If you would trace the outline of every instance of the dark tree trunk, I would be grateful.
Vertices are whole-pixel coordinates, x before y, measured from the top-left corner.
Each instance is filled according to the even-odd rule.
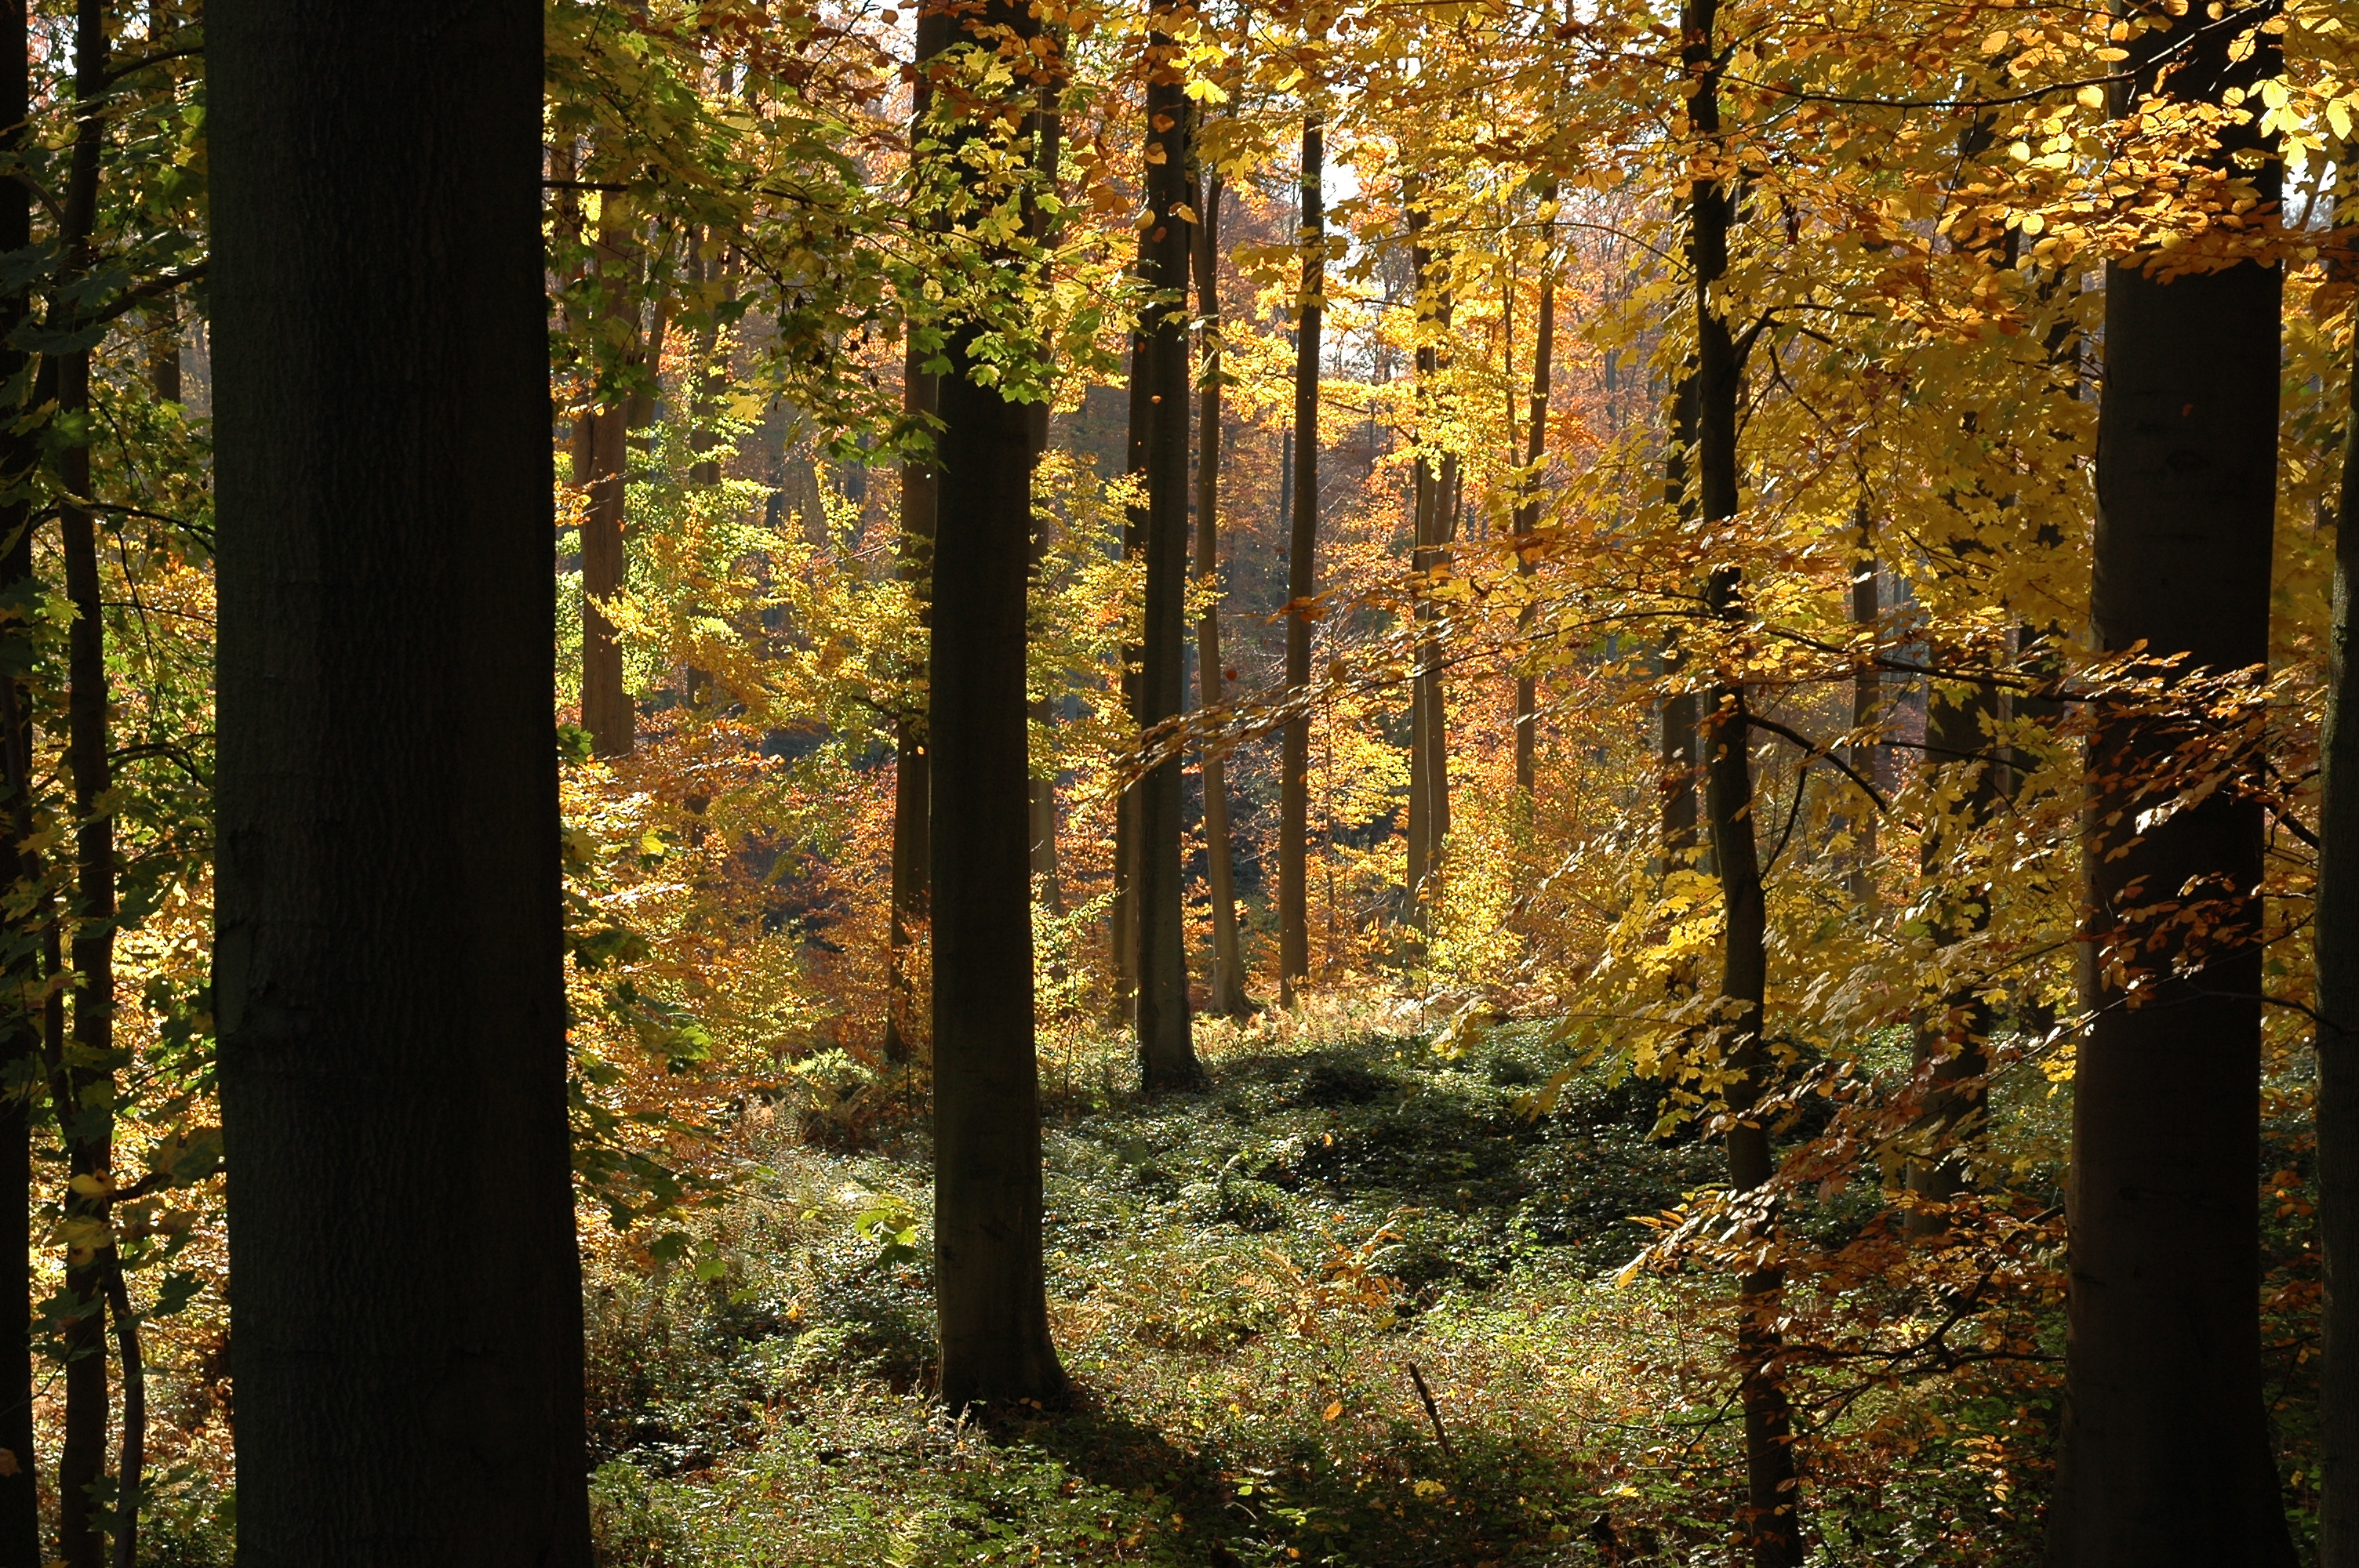
[[[2359,1568],[2359,1064],[2353,1055],[2359,1048],[2359,659],[2353,646],[2354,599],[2359,597],[2359,346],[2355,346],[2338,511],[2320,819],[2320,852],[2314,933],[2318,995],[2316,1135],[2319,1153],[2319,1233],[2324,1266],[2323,1353],[2320,1394],[2322,1498],[2320,1512],[2319,1568]]]
[[[882,1048],[888,1061],[904,1064],[912,1058],[911,1035],[917,1032],[911,952],[926,914],[929,860],[930,764],[923,714],[908,714],[897,719],[888,944],[888,1007]],[[932,452],[913,455],[901,464],[900,526],[896,569],[919,604],[921,619],[929,612],[939,482]],[[913,147],[923,139],[932,94],[925,64],[945,46],[949,28],[949,15],[931,5],[920,5],[916,28],[911,136]],[[912,316],[905,355],[903,403],[905,418],[916,428],[937,412],[938,378],[924,368],[930,355],[918,340],[921,323]]]
[[[0,1445],[12,1460],[0,1478],[0,1568],[38,1568],[42,1563],[33,1416],[34,1374],[31,1350],[32,1103],[45,1075],[42,1067],[40,923],[33,911],[0,925],[0,969],[5,969],[5,1011],[0,1013],[0,1191],[15,1187],[20,1175],[28,1198],[25,1205],[0,1205],[0,1252],[9,1282],[0,1289]],[[31,432],[15,433],[16,409],[0,433],[0,603],[14,604],[32,577],[31,523],[25,488],[39,459]],[[6,853],[0,872],[11,883],[25,873],[31,827],[29,703],[23,684],[15,675],[0,670],[0,760],[5,762]],[[0,151],[20,157],[26,145],[30,102],[27,9],[20,4],[0,14],[0,47],[10,65],[0,75]],[[30,243],[31,192],[24,184],[11,181],[0,193],[0,254],[19,251]],[[0,299],[0,384],[12,384],[26,368],[24,352],[5,346],[8,336],[27,319],[28,300],[21,286]],[[0,633],[15,645],[29,632],[16,611]],[[23,667],[24,651],[8,660],[6,671]]]
[[[75,612],[68,641],[68,761],[74,806],[76,880],[70,954],[74,978],[71,1043],[51,1074],[54,1106],[73,1176],[92,1178],[97,1186],[66,1195],[68,1223],[105,1224],[114,1121],[113,967],[115,904],[113,820],[103,801],[111,784],[103,600],[99,581],[87,428],[92,366],[87,350],[57,359],[54,383],[60,423],[80,431],[60,453],[60,542],[66,592]],[[98,1568],[104,1559],[106,1521],[96,1490],[105,1478],[109,1404],[103,1282],[114,1260],[111,1249],[80,1248],[69,1250],[65,1286],[72,1306],[64,1325],[66,1413],[59,1469],[60,1553],[71,1568]],[[76,29],[77,131],[71,152],[60,248],[67,275],[87,272],[97,209],[108,60],[103,0],[79,0]]]
[[[1188,276],[1192,233],[1184,211],[1193,207],[1192,111],[1168,34],[1153,30],[1148,42],[1147,138],[1162,157],[1146,164],[1150,226],[1141,238],[1142,282],[1162,297],[1150,307],[1141,330],[1147,377],[1134,383],[1134,398],[1146,390],[1145,626],[1136,719],[1144,731],[1176,719],[1184,709],[1189,486],[1189,399]],[[1149,1092],[1193,1087],[1203,1081],[1190,1037],[1184,920],[1182,762],[1176,752],[1149,770],[1135,791],[1137,803],[1136,916],[1139,973],[1136,1021],[1142,1087]],[[1166,26],[1171,0],[1157,0],[1156,21]]]
[[[576,473],[586,492],[581,531],[582,586],[582,722],[592,737],[594,754],[608,759],[629,756],[636,746],[636,707],[625,683],[622,652],[612,620],[598,606],[621,593],[628,572],[625,540],[632,400],[623,389],[601,386],[575,432]],[[640,326],[637,290],[638,254],[625,217],[616,217],[617,202],[603,208],[595,244],[602,330],[620,322],[635,341]]]
[[[249,1568],[383,1563],[588,1568],[581,1286],[569,1153],[556,752],[551,741],[550,403],[539,195],[543,14],[527,0],[427,0],[327,14],[289,0],[222,0],[208,14],[220,585],[217,1001],[236,1320],[238,1560]]]
[[[2134,810],[2119,821],[2125,775],[2167,765],[2170,727],[2123,718],[2103,724],[2091,742],[2084,858],[2092,945],[2136,936],[2143,907],[2196,898],[2210,905],[2212,939],[2198,947],[2169,927],[2129,960],[2143,970],[2137,1006],[2099,965],[2083,972],[2092,1022],[2078,1049],[2068,1204],[2070,1244],[2066,1406],[2046,1542],[2050,1568],[2276,1565],[2294,1561],[2266,1433],[2257,1306],[2261,949],[2256,938],[2265,826],[2259,804],[2222,792],[2136,837]],[[2165,283],[2118,263],[2107,271],[2092,620],[2096,648],[2185,654],[2187,669],[2229,671],[2266,661],[2277,469],[2281,271],[2249,264]],[[2141,91],[2154,92],[2157,61],[2168,52],[2169,93],[2216,102],[2231,85],[2250,92],[2278,69],[2276,38],[2157,13],[2131,48]],[[2234,63],[2232,41],[2258,46]]]
[[[1529,471],[1514,521],[1519,575],[1529,579],[1536,568],[1534,536],[1541,509],[1538,467],[1545,454],[1556,310],[1553,248],[1543,259],[1545,267],[1538,307],[1533,378],[1529,401],[1527,441],[1524,460]],[[1529,801],[1535,784],[1537,739],[1537,681],[1527,666],[1517,674],[1515,691],[1515,762],[1516,785],[1524,799]],[[1527,640],[1536,617],[1537,605],[1527,602],[1518,613],[1519,633]],[[1555,201],[1553,182],[1541,192],[1543,205]],[[1532,650],[1527,645],[1522,651],[1527,661]]]
[[[1863,914],[1873,915],[1877,901],[1875,872],[1878,822],[1875,803],[1861,797],[1845,816],[1852,839],[1848,888],[1855,908]],[[1863,497],[1858,516],[1859,543],[1851,581],[1850,611],[1854,625],[1873,629],[1879,617],[1878,589],[1872,522]],[[1864,658],[1854,668],[1852,724],[1854,734],[1864,734],[1880,722],[1881,673],[1872,659]],[[1860,777],[1874,783],[1878,778],[1877,746],[1863,739],[1846,746],[1846,760]]]
[[[1126,783],[1116,799],[1114,888],[1110,912],[1116,1012],[1122,1018],[1131,1019],[1136,1004],[1139,968],[1137,901],[1139,839],[1139,787]],[[1144,484],[1150,440],[1149,395],[1143,390],[1152,375],[1148,341],[1145,332],[1133,332],[1125,471]],[[1125,642],[1123,651],[1123,710],[1136,723],[1142,708],[1145,649],[1140,643]],[[1141,560],[1146,547],[1147,517],[1144,504],[1127,508],[1121,539],[1125,561]],[[1145,245],[1142,242],[1140,265],[1146,266]]]
[[[1321,344],[1324,288],[1323,125],[1313,114],[1302,125],[1298,237],[1303,253],[1296,346],[1294,434],[1285,655],[1287,687],[1293,700],[1303,700],[1310,683],[1319,503],[1318,461]],[[1310,975],[1307,903],[1310,719],[1307,712],[1288,720],[1282,730],[1279,849],[1280,1005],[1293,1005],[1299,984]]]
[[[1204,352],[1198,416],[1196,574],[1212,592],[1198,629],[1198,682],[1201,706],[1214,708],[1225,699],[1220,634],[1219,490],[1223,410],[1221,314],[1218,278],[1218,228],[1223,191],[1217,168],[1205,172],[1193,253]],[[1245,989],[1223,755],[1209,750],[1202,762],[1203,824],[1214,953],[1209,990],[1212,1011],[1240,1019],[1252,1010]]]
[[[1410,791],[1408,815],[1406,889],[1410,918],[1420,930],[1429,928],[1450,816],[1448,741],[1439,607],[1430,599],[1420,598],[1412,608],[1419,632],[1411,692]],[[1413,468],[1413,571],[1426,577],[1444,564],[1448,541],[1447,481],[1449,459],[1439,475],[1429,454],[1419,452]],[[1447,261],[1438,258],[1423,240],[1430,216],[1416,196],[1418,182],[1413,173],[1404,178],[1420,322],[1432,319],[1441,336],[1447,333],[1451,309]],[[1420,427],[1437,412],[1435,380],[1443,362],[1440,344],[1421,341],[1415,351]]]
[[[1767,972],[1766,900],[1757,852],[1746,692],[1739,682],[1714,687],[1703,720],[1706,812],[1724,908],[1723,1005],[1718,1050],[1734,1079],[1724,1093],[1733,1119],[1726,1138],[1731,1191],[1745,1194],[1767,1184],[1774,1170],[1767,1126],[1745,1114],[1761,1093],[1769,1065],[1763,1040]],[[1789,1404],[1778,1372],[1780,1270],[1748,1271],[1739,1281],[1738,1368],[1745,1433],[1748,1508],[1744,1526],[1755,1568],[1799,1568],[1802,1549]],[[1697,309],[1696,459],[1701,515],[1708,531],[1739,511],[1737,431],[1743,370],[1729,324],[1712,294],[1725,274],[1736,193],[1719,178],[1696,178],[1691,189],[1690,248]],[[1683,16],[1684,58],[1696,90],[1689,103],[1692,124],[1713,157],[1721,126],[1717,93],[1716,0],[1690,0]],[[1725,565],[1714,568],[1707,586],[1707,610],[1726,622],[1744,618],[1741,571]]]
[[[1031,476],[1037,457],[1032,411],[967,372],[978,327],[955,328],[947,351],[953,370],[940,382],[941,504],[935,547],[936,582],[954,589],[936,595],[931,632],[929,739],[938,777],[958,786],[933,791],[931,838],[936,1184],[936,1295],[940,1346],[940,1395],[951,1409],[1061,1400],[1066,1383],[1049,1333],[1042,1255],[1042,1176],[1031,940],[1026,676],[1027,590],[1031,548]],[[1036,38],[1039,26],[1016,0],[991,0],[966,26]]]

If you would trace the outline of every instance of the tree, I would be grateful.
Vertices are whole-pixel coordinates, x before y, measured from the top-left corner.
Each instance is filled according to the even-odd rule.
[[[1221,566],[1219,542],[1220,473],[1223,445],[1223,384],[1218,236],[1223,189],[1218,167],[1205,169],[1192,253],[1202,330],[1202,367],[1199,395],[1195,570],[1207,591],[1206,608],[1197,628],[1197,664],[1200,703],[1208,709],[1223,703],[1225,679],[1220,636]],[[1241,1018],[1252,1010],[1245,992],[1236,910],[1225,760],[1217,751],[1208,751],[1202,761],[1203,825],[1214,952],[1210,988],[1212,1011]]]
[[[2258,899],[2265,830],[2259,803],[2222,792],[2143,827],[2141,795],[2169,763],[2174,727],[2136,712],[2103,720],[2090,745],[2091,801],[2084,844],[2093,979],[2075,1076],[2069,1208],[2067,1401],[2046,1546],[2050,1568],[2111,1564],[2257,1564],[2292,1562],[2260,1397],[2257,1187],[2262,970]],[[2267,660],[2277,463],[2281,269],[2250,261],[2176,277],[2148,270],[2159,258],[2145,253],[2107,267],[2092,622],[2097,648],[2183,655],[2188,672],[2244,670]],[[2131,57],[2138,100],[2220,103],[2276,71],[2274,39],[2253,30],[2267,10],[2245,9],[2233,27],[2156,8],[2138,8]],[[2223,149],[2270,152],[2246,124],[2225,135]],[[2275,171],[2266,163],[2254,184],[2273,196]]]
[[[935,1181],[935,1286],[940,1347],[939,1394],[951,1408],[1061,1399],[1066,1382],[1049,1332],[1042,1257],[1043,1209],[1031,922],[1026,646],[1035,449],[1033,415],[977,353],[985,326],[973,319],[952,324],[946,351],[951,369],[939,380],[939,460],[943,486],[936,532],[929,727],[936,782],[931,805]],[[1047,68],[1028,48],[1042,34],[1027,5],[994,0],[964,21],[967,49],[1024,51],[1018,91]],[[960,136],[970,143],[1024,115],[997,105],[969,106]],[[993,189],[983,202],[984,219],[1025,192]]]
[[[1315,571],[1319,518],[1319,427],[1321,340],[1325,255],[1323,122],[1314,111],[1302,123],[1298,237],[1302,260],[1297,304],[1292,470],[1288,481],[1291,501],[1286,617],[1285,678],[1291,701],[1308,701],[1317,579]],[[1299,982],[1310,975],[1306,867],[1309,801],[1310,719],[1307,711],[1288,718],[1282,731],[1279,860],[1280,1005],[1293,1005]]]
[[[1142,544],[1146,559],[1145,624],[1136,718],[1144,732],[1177,719],[1183,710],[1189,497],[1189,385],[1188,276],[1194,217],[1193,119],[1178,49],[1167,32],[1174,0],[1157,0],[1147,53],[1147,226],[1141,238],[1142,286],[1152,292],[1139,337],[1147,375],[1134,384],[1134,399],[1145,391],[1147,507]],[[1136,790],[1137,855],[1136,897],[1138,972],[1136,1021],[1142,1084],[1147,1091],[1192,1087],[1203,1081],[1190,1037],[1184,921],[1181,761],[1175,748],[1149,768]]]
[[[2359,584],[2359,373],[2350,384],[2336,528],[2318,837],[2321,841],[2313,937],[2318,988],[2316,1135],[2318,1143],[2319,1234],[2323,1267],[2321,1461],[2324,1477],[2319,1561],[2322,1568],[2350,1568],[2359,1562],[2359,1281],[2353,1277],[2359,1269],[2359,1066],[2351,1057],[2359,1045],[2359,658],[2352,644]],[[2359,338],[2353,344],[2354,372],[2359,372]]]
[[[217,993],[224,1138],[237,1173],[227,1213],[238,1297],[235,1344],[240,1559],[257,1563],[419,1563],[588,1565],[580,1280],[569,1157],[552,649],[549,360],[540,228],[542,9],[521,0],[382,5],[325,16],[286,0],[226,0],[208,14],[221,629]]]

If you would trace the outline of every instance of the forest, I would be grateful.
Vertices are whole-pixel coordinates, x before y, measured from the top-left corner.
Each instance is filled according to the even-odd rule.
[[[0,1165],[27,1176],[0,1289],[0,1568],[919,1568],[974,1563],[1375,1568],[2359,1568],[2359,11],[2334,0],[27,0],[1,8],[0,423]]]

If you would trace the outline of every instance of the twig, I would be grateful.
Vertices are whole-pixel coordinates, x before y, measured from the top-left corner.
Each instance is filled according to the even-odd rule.
[[[1458,1461],[1454,1447],[1445,1432],[1436,1401],[1415,1361],[1405,1361],[1404,1365],[1429,1417],[1439,1445],[1445,1458],[1453,1465]]]

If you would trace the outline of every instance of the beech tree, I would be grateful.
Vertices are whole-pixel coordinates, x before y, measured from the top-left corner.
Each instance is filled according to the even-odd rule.
[[[2263,1406],[2257,1303],[2261,944],[2262,809],[2257,800],[2220,793],[2160,819],[2142,819],[2138,803],[2171,754],[2172,726],[2134,714],[2101,722],[2092,741],[2085,859],[2093,984],[2073,1083],[2067,1397],[2046,1551],[2051,1568],[2101,1564],[2276,1564],[2293,1561]],[[2151,251],[2112,263],[2106,278],[2092,616],[2097,647],[2183,656],[2185,673],[2238,671],[2267,661],[2277,465],[2281,268],[2248,261],[2177,276]],[[2274,73],[2277,54],[2258,6],[2234,12],[2234,26],[2151,6],[2130,12],[2135,86],[2125,111],[2151,97],[2218,104]],[[2230,123],[2222,151],[2270,150],[2251,127]],[[2246,177],[2273,196],[2276,166],[2265,161]]]
[[[539,196],[543,11],[522,2],[377,5],[326,16],[284,0],[230,0],[209,10],[221,632],[217,998],[225,1140],[237,1173],[227,1217],[238,1306],[235,1350],[240,1558],[258,1563],[588,1564],[580,1281],[569,1153],[553,685],[551,406]]]

